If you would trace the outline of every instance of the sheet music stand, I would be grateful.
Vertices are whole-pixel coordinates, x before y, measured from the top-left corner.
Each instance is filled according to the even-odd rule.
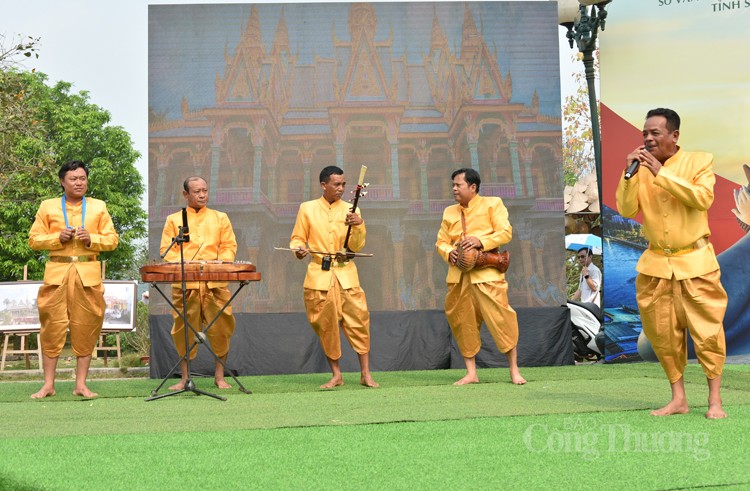
[[[206,337],[205,332],[213,326],[216,321],[231,303],[241,290],[251,281],[260,281],[260,273],[254,272],[234,275],[235,280],[227,278],[227,281],[239,281],[240,286],[224,305],[211,322],[204,328],[199,330],[193,327],[189,322],[187,314],[187,290],[186,286],[187,278],[185,267],[183,244],[187,240],[184,240],[182,228],[177,237],[173,238],[172,242],[164,255],[168,252],[175,243],[179,244],[180,250],[180,267],[179,274],[183,304],[181,313],[156,283],[174,283],[174,279],[160,279],[159,275],[155,275],[148,272],[149,266],[145,266],[141,268],[142,281],[150,283],[184,322],[185,347],[185,353],[170,370],[159,386],[152,391],[152,396],[145,401],[155,400],[187,392],[191,392],[200,395],[206,395],[225,402],[227,398],[197,389],[191,377],[190,362],[190,353],[197,344],[204,344],[214,359],[220,363],[224,371],[228,371],[224,362],[216,355],[209,343],[205,343]],[[187,363],[187,378],[184,388],[164,394],[157,394],[183,360]],[[244,386],[230,370],[230,375],[238,385],[240,391],[249,394],[253,393]],[[189,342],[188,330],[192,331],[194,339],[193,343]],[[194,278],[199,281],[207,281],[204,279]],[[191,281],[195,280],[191,277]]]

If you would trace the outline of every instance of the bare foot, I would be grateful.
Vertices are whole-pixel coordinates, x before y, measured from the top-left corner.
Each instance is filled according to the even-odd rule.
[[[91,391],[88,387],[84,386],[82,388],[76,389],[73,391],[73,395],[78,396],[80,396],[86,398],[94,398],[98,396],[98,394]]]
[[[375,388],[379,387],[379,384],[373,380],[373,378],[369,374],[365,376],[362,376],[360,381],[361,385],[368,387]]]
[[[30,397],[33,399],[41,399],[47,397],[51,397],[56,395],[56,391],[53,387],[49,387],[43,386],[38,392],[31,395]]]
[[[668,404],[661,408],[650,412],[651,416],[666,416],[678,414],[687,414],[689,411],[689,409],[686,401],[677,401],[672,400]]]
[[[215,384],[217,388],[222,389],[230,389],[233,387],[223,379],[219,380],[215,380]]]
[[[343,379],[339,376],[333,376],[327,383],[320,386],[319,388],[324,389],[330,389],[338,386],[342,386],[345,384],[344,383]]]
[[[722,407],[721,403],[716,404],[709,404],[708,409],[704,416],[709,419],[718,419],[727,418],[728,416]]]
[[[512,383],[516,385],[523,385],[527,383],[527,381],[521,376],[520,372],[516,371],[515,372],[511,371],[511,375],[510,373]]]
[[[176,390],[184,390],[186,381],[182,381],[169,387],[169,390],[175,391]]]
[[[479,381],[478,376],[474,375],[468,375],[467,373],[467,375],[453,384],[454,385],[459,386],[479,383]]]

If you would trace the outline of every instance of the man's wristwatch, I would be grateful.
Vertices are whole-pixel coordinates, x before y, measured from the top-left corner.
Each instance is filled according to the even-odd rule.
[[[585,275],[584,278],[585,279],[589,279],[589,275]]]

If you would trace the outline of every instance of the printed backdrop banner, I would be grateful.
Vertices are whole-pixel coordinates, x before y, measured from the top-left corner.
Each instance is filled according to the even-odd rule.
[[[600,37],[601,97],[602,119],[605,256],[604,291],[607,342],[606,359],[612,361],[638,359],[636,344],[641,328],[635,297],[635,264],[647,244],[640,230],[640,216],[635,220],[624,219],[616,213],[615,190],[626,163],[625,156],[642,143],[641,131],[647,111],[656,107],[667,107],[676,110],[682,119],[679,144],[688,151],[705,151],[714,154],[715,198],[709,213],[712,242],[719,256],[723,284],[729,295],[729,305],[725,320],[728,354],[750,354],[750,240],[731,210],[735,205],[733,191],[749,183],[741,164],[750,162],[750,69],[750,0],[716,2],[707,0],[617,0],[608,5],[607,29]]]
[[[274,252],[274,246],[287,247],[300,202],[321,196],[318,174],[327,164],[343,167],[351,190],[363,164],[367,166],[368,195],[359,202],[368,230],[365,250],[376,257],[356,259],[361,279],[372,311],[442,310],[447,267],[434,251],[443,209],[453,203],[450,174],[459,167],[473,167],[482,174],[481,194],[503,197],[513,226],[509,280],[511,305],[522,307],[558,307],[565,302],[560,98],[557,11],[555,2],[520,2],[165,5],[149,5],[149,229],[151,258],[158,258],[159,241],[166,216],[183,206],[182,181],[190,175],[204,176],[210,188],[209,206],[229,214],[239,243],[237,259],[255,263],[264,280],[243,290],[233,304],[235,312],[272,313],[303,311],[302,286],[307,261],[297,261],[291,252]],[[167,313],[166,307],[152,306],[151,314]]]

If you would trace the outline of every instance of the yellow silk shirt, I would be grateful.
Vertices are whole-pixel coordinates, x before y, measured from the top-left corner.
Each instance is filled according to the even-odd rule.
[[[476,195],[468,204],[468,208],[463,208],[466,224],[466,236],[474,236],[480,240],[484,250],[490,250],[509,243],[512,237],[512,227],[508,220],[508,212],[501,198]],[[450,252],[454,250],[463,231],[461,216],[461,207],[458,203],[447,207],[444,211],[440,231],[438,232],[436,247],[439,254],[449,265],[446,282],[450,284],[460,282],[462,272],[456,266],[450,265],[448,259]],[[475,269],[468,272],[471,283],[480,283],[504,279],[504,274],[492,267],[479,270]]]
[[[305,202],[300,205],[289,247],[292,248],[307,247],[312,250],[323,252],[334,252],[342,251],[348,226],[344,224],[346,217],[352,206],[340,199],[330,205],[324,197],[319,199]],[[331,286],[334,275],[339,281],[343,289],[348,289],[360,286],[356,265],[353,260],[345,262],[333,262],[329,271],[323,271],[321,265],[321,256],[312,253],[312,259],[308,266],[303,286],[308,289],[328,291]],[[366,228],[364,224],[352,227],[348,244],[350,251],[359,252],[364,247],[366,238]]]
[[[203,207],[197,212],[192,207],[187,207],[187,218],[190,238],[190,242],[183,243],[183,254],[185,261],[214,261],[218,260],[229,262],[234,261],[237,249],[236,238],[230,221],[226,213]],[[162,234],[160,246],[160,255],[164,253],[170,245],[172,238],[177,236],[182,225],[182,210],[168,216]],[[163,260],[170,262],[180,262],[180,251],[179,244],[174,244]],[[225,287],[228,282],[215,282],[209,281],[206,286],[213,288]],[[186,289],[199,289],[199,282],[187,282]],[[173,287],[180,287],[180,284],[173,284]]]
[[[655,178],[647,169],[643,168],[629,180],[621,178],[616,191],[616,203],[618,211],[623,217],[634,218],[640,211],[643,216],[643,232],[652,246],[661,249],[675,249],[689,246],[701,238],[710,236],[707,211],[714,200],[713,187],[716,179],[712,170],[713,155],[701,152],[686,152],[678,147],[678,152],[665,162]],[[681,253],[670,257],[648,249],[642,255],[636,267],[636,271],[650,276],[669,279],[674,275],[677,281],[696,277],[720,269],[712,244],[705,247]]]
[[[87,248],[81,240],[73,239],[63,244],[59,238],[61,232],[66,227],[62,207],[61,197],[43,201],[38,209],[35,220],[29,232],[29,246],[34,250],[50,250],[50,256],[82,256],[93,255],[102,251],[112,251],[118,246],[119,239],[104,201],[86,197],[86,212],[84,228],[90,233],[91,244]],[[101,284],[101,265],[99,261],[65,263],[47,262],[45,266],[44,283],[48,285],[61,285],[66,274],[71,267],[75,267],[84,287],[95,286]],[[78,227],[82,225],[82,202],[75,204],[65,203],[69,226]]]

